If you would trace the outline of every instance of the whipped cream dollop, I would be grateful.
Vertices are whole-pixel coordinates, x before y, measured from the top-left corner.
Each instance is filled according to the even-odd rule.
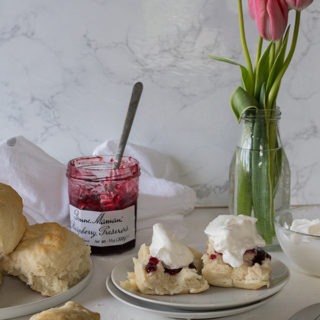
[[[233,267],[238,267],[242,265],[243,261],[243,255],[247,250],[265,246],[265,242],[261,236],[257,233],[256,224],[257,219],[243,215],[220,215],[210,222],[206,228],[205,231],[215,251],[224,255],[222,257],[224,262],[229,264]]]
[[[152,241],[150,247],[149,246],[151,256],[155,257],[162,261],[167,268],[174,269],[189,266],[189,264],[193,262],[193,254],[189,248],[178,240],[176,238],[174,234],[166,230],[161,223],[158,223],[153,226],[153,232]]]
[[[315,219],[311,220],[307,219],[294,219],[290,227],[290,230],[297,232],[313,235],[320,235],[320,219]]]

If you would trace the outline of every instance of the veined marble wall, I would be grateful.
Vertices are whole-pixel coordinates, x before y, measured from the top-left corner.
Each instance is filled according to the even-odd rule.
[[[180,165],[179,182],[195,187],[199,198],[199,204],[219,206],[228,203],[228,168],[237,139],[239,127],[229,106],[229,96],[241,80],[238,68],[209,60],[208,55],[213,54],[232,58],[239,61],[243,61],[238,33],[236,0],[22,0],[1,0],[0,5],[0,99],[1,103],[0,134],[2,140],[21,134],[38,145],[51,155],[64,163],[76,156],[91,154],[94,148],[104,140],[119,138],[133,84],[137,81],[144,82],[144,91],[130,137],[130,142],[156,149],[175,159]],[[291,166],[292,174],[292,204],[320,203],[320,153],[319,138],[320,116],[320,9],[319,4],[317,0],[302,15],[300,38],[294,60],[285,77],[278,102],[282,109],[281,134]],[[249,47],[255,49],[257,36],[255,27],[247,15]]]

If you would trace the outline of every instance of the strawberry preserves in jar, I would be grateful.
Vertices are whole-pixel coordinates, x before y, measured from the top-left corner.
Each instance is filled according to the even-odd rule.
[[[94,156],[77,158],[69,161],[67,171],[70,208],[70,214],[71,230],[77,234],[90,246],[93,254],[100,254],[104,255],[114,253],[119,253],[130,249],[135,246],[137,211],[137,201],[139,189],[139,177],[140,173],[138,161],[131,157],[123,157],[119,167],[115,168],[115,161],[113,156]]]

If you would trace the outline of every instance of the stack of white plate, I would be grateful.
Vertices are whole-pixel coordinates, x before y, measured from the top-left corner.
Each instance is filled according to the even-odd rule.
[[[226,288],[210,287],[206,292],[190,295],[159,296],[153,295],[147,295],[136,292],[132,292],[121,287],[120,282],[127,279],[127,272],[132,272],[133,267],[132,258],[123,261],[117,264],[106,281],[106,286],[111,295],[118,300],[128,305],[145,311],[149,311],[163,316],[180,319],[198,319],[215,318],[233,315],[245,312],[256,308],[267,302],[271,298],[275,296],[286,284],[289,278],[289,270],[283,263],[275,259],[272,260],[272,278],[270,287],[257,290],[248,290],[232,288]]]

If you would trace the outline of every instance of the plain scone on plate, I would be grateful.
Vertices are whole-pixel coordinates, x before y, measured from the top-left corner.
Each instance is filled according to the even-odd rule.
[[[91,268],[90,249],[80,237],[66,228],[54,222],[48,222],[28,226],[21,240],[15,250],[10,254],[3,257],[2,265],[4,272],[10,275],[19,277],[24,282],[34,290],[45,296],[52,296],[65,291],[76,284],[88,274]]]
[[[27,225],[27,221],[23,213],[23,204],[22,199],[18,193],[10,186],[2,183],[0,183],[0,256],[9,254],[15,249],[22,237],[26,229]]]
[[[76,302],[72,301],[67,301],[63,306],[49,309],[41,312],[32,316],[29,320],[100,320],[100,314],[96,312],[93,312]]]

